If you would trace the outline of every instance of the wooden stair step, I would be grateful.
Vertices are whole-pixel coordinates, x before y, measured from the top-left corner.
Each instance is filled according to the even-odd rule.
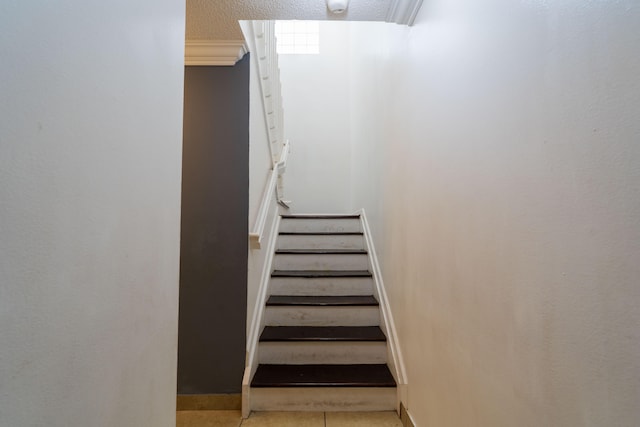
[[[268,306],[379,306],[378,302],[373,296],[369,295],[343,296],[283,296],[271,295],[265,304]]]
[[[361,215],[357,214],[353,215],[352,213],[348,215],[281,215],[281,219],[359,219]]]
[[[372,272],[365,270],[289,270],[274,270],[271,277],[285,277],[308,278],[335,278],[358,277],[372,277]]]
[[[252,387],[395,387],[396,383],[386,364],[344,365],[270,365],[260,364],[251,384]]]
[[[302,255],[339,255],[343,254],[352,255],[352,254],[359,255],[366,255],[369,253],[363,249],[279,249],[274,252],[277,254]]]
[[[340,326],[328,327],[283,326],[266,326],[263,331],[260,338],[260,342],[293,341],[337,341],[382,342],[386,341],[386,337],[379,326],[349,327]]]

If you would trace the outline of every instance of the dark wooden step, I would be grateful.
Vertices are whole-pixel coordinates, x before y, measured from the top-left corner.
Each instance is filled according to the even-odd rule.
[[[335,235],[340,236],[355,235],[362,236],[364,232],[348,232],[326,231],[309,232],[307,231],[300,231],[296,232],[279,232],[279,235],[301,235],[328,236]]]
[[[271,295],[265,304],[268,306],[379,306],[378,302],[374,297],[369,295],[359,296],[281,296]]]
[[[298,326],[266,326],[263,331],[260,338],[260,342],[300,341],[320,341],[327,342],[332,341],[385,342],[386,337],[380,327],[376,326],[360,326],[320,327]]]
[[[359,219],[361,215],[354,215],[281,215],[281,219]]]
[[[372,277],[372,272],[365,270],[294,270],[273,270],[271,277],[281,277],[304,278],[342,278],[365,277]]]
[[[252,381],[252,387],[395,387],[396,383],[387,366],[383,364],[351,365],[266,365],[260,364]]]
[[[362,255],[366,255],[369,253],[363,249],[279,249],[275,251],[276,254],[299,255]]]

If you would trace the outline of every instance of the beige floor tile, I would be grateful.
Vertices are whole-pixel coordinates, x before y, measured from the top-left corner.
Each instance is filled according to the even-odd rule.
[[[395,412],[391,411],[392,412],[326,412],[326,427],[402,427],[402,424],[399,418]]]
[[[320,412],[254,412],[248,419],[243,420],[242,427],[324,427],[324,413]]]
[[[178,411],[199,410],[241,410],[241,394],[210,394],[208,395],[178,395],[176,401]]]
[[[240,411],[230,410],[217,410],[213,411],[201,410],[197,411],[177,411],[177,427],[239,427],[242,420]]]

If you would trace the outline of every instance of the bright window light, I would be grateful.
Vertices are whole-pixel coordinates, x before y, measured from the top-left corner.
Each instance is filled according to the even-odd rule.
[[[275,30],[277,42],[277,54],[319,54],[319,22],[315,21],[276,21],[275,26]]]

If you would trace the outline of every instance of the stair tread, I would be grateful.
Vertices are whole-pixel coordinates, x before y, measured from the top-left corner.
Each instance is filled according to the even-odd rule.
[[[323,327],[295,326],[266,326],[263,331],[260,338],[260,342],[289,341],[358,341],[360,342],[367,341],[386,342],[386,337],[379,326],[355,326],[347,327],[343,326]]]
[[[366,255],[369,253],[363,249],[279,249],[274,253],[279,254],[304,255],[336,255],[345,254]]]
[[[353,235],[358,236],[363,236],[364,232],[355,232],[333,231],[318,231],[314,232],[308,231],[294,231],[292,232],[279,232],[279,235],[299,235],[322,236],[330,236],[334,235],[343,236]]]
[[[372,277],[372,273],[367,270],[273,270],[271,277],[286,277],[309,278],[331,278],[354,277]]]
[[[383,364],[345,365],[276,365],[260,364],[252,381],[251,387],[395,387],[396,383],[387,365]]]
[[[360,219],[360,214],[336,215],[332,215],[329,214],[325,215],[281,215],[281,219]]]
[[[372,295],[354,296],[283,296],[271,295],[265,304],[268,306],[379,306],[378,302]]]

